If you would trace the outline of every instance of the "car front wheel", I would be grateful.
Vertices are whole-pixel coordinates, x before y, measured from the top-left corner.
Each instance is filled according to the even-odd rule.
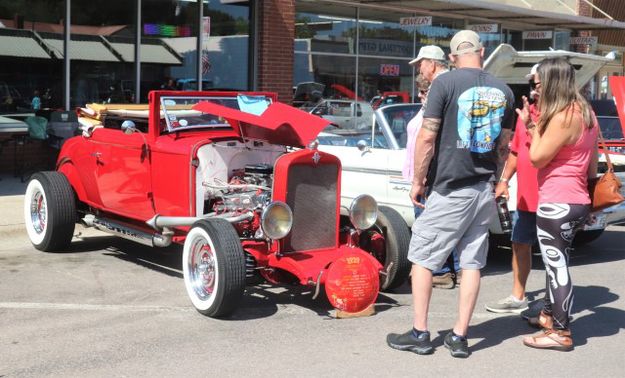
[[[48,252],[62,250],[69,245],[73,236],[76,219],[76,202],[73,190],[67,179],[63,174],[56,172],[38,172],[32,176],[27,186],[24,201],[24,214],[26,230],[30,240],[36,249]]]
[[[221,317],[229,315],[236,309],[243,295],[245,286],[245,256],[238,236],[231,224],[222,219],[200,220],[193,224],[186,238],[183,249],[183,273],[186,290],[194,306],[200,313],[212,317]]]
[[[411,264],[408,260],[407,256],[411,235],[405,221],[397,211],[389,207],[383,206],[378,207],[378,217],[374,226],[370,229],[363,232],[360,237],[360,246],[374,256],[380,263],[384,265],[384,270],[387,271],[387,277],[382,277],[381,284],[381,291],[387,291],[399,287],[405,282],[410,272]]]

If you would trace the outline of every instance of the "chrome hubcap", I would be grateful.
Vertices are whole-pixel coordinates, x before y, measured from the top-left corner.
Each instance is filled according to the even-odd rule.
[[[216,265],[214,252],[204,238],[197,238],[192,245],[188,260],[191,284],[195,292],[200,299],[205,300],[213,294],[215,288],[216,278]]]
[[[45,199],[43,195],[40,191],[35,191],[31,198],[30,204],[30,208],[31,222],[34,229],[38,234],[42,233],[45,229],[47,222],[47,205]]]

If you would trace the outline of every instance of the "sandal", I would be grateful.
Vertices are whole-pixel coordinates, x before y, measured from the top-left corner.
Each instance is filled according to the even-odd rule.
[[[538,316],[528,318],[528,322],[532,327],[545,329],[549,329],[553,328],[553,316],[550,314],[548,314],[543,311],[541,311]]]
[[[523,337],[523,342],[526,346],[539,349],[549,349],[561,351],[570,351],[574,349],[572,338],[569,330],[565,330],[543,329],[540,333],[530,336]]]

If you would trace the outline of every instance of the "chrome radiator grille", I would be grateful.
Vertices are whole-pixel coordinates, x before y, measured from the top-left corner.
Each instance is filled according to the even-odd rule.
[[[300,251],[332,247],[336,246],[337,222],[337,194],[338,166],[331,164],[313,166],[300,164],[295,164],[289,167],[286,201],[293,211],[294,220],[291,232],[284,240],[283,247],[284,252]]]

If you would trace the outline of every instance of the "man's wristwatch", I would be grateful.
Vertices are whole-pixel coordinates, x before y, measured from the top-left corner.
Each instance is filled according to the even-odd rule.
[[[500,178],[499,182],[502,183],[508,183],[509,180],[506,178]]]

